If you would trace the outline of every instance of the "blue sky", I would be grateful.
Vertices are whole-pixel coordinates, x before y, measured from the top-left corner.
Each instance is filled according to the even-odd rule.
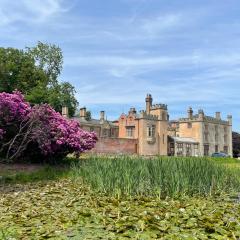
[[[232,114],[234,122],[233,129],[240,131],[240,15],[240,0],[174,0],[72,0],[20,0],[16,1],[0,0],[0,46],[23,48],[27,46],[34,46],[39,41],[58,44],[62,49],[64,56],[64,69],[61,76],[61,80],[71,82],[77,90],[77,98],[81,106],[85,106],[93,111],[93,116],[98,117],[99,110],[106,110],[108,119],[116,119],[123,111],[127,112],[130,107],[134,106],[139,110],[144,108],[144,100],[146,93],[151,93],[155,103],[159,102],[168,104],[171,119],[184,116],[188,107],[192,106],[195,112],[200,108],[204,109],[206,114],[214,115],[215,111],[221,111],[223,119],[228,114]]]

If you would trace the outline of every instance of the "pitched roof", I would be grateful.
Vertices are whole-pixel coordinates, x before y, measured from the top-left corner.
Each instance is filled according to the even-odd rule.
[[[87,120],[82,118],[76,117],[73,118],[73,119],[78,121],[83,124],[92,125],[101,125],[108,124],[113,127],[117,127],[112,121],[104,120],[104,122],[102,122],[98,119],[93,119]]]

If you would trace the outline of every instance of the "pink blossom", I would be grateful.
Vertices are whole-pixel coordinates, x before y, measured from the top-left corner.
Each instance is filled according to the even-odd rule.
[[[65,118],[48,105],[47,104],[37,105],[31,107],[29,103],[25,101],[23,95],[19,92],[15,92],[11,94],[5,93],[0,93],[0,145],[14,137],[14,132],[18,131],[21,125],[25,123],[32,126],[31,131],[28,135],[30,144],[38,147],[36,154],[41,154],[47,157],[58,155],[64,156],[70,153],[74,153],[78,154],[93,148],[97,140],[96,134],[93,132],[88,132],[81,129],[79,123],[74,120],[69,120]],[[28,154],[28,149],[26,149],[25,154]]]

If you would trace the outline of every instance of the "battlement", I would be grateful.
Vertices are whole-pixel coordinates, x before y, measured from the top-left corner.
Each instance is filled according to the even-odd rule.
[[[149,120],[158,120],[158,116],[153,115],[151,114],[147,114],[147,112],[143,110],[141,110],[138,116],[139,119],[143,118]]]
[[[155,104],[151,106],[151,110],[155,110],[160,109],[167,110],[167,105],[165,104]]]
[[[199,115],[196,115],[191,118],[193,119],[185,118],[179,118],[179,120],[177,121],[182,122],[197,121],[205,121],[218,124],[229,124],[229,122],[221,119],[218,119],[214,117],[208,116],[204,116],[202,120],[201,118],[200,120]]]

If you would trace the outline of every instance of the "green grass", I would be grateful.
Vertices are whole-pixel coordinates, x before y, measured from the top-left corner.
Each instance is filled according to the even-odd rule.
[[[92,188],[98,191],[117,196],[125,195],[136,196],[149,195],[153,196],[166,197],[166,196],[175,197],[187,195],[191,196],[195,195],[208,196],[224,193],[238,192],[240,188],[240,179],[237,172],[228,168],[223,164],[219,164],[216,160],[204,158],[186,158],[182,157],[176,158],[159,157],[154,159],[134,158],[125,156],[112,158],[102,157],[96,157],[92,156],[87,160],[73,165],[71,173],[74,178],[79,178],[83,179],[84,183],[90,184]]]
[[[40,181],[44,181],[55,180],[60,178],[67,177],[69,173],[69,168],[65,167],[50,166],[46,166],[42,168],[41,169],[29,172],[24,172],[8,171],[4,173],[1,173],[0,182],[0,186],[3,185],[8,184],[27,183],[35,182]]]

